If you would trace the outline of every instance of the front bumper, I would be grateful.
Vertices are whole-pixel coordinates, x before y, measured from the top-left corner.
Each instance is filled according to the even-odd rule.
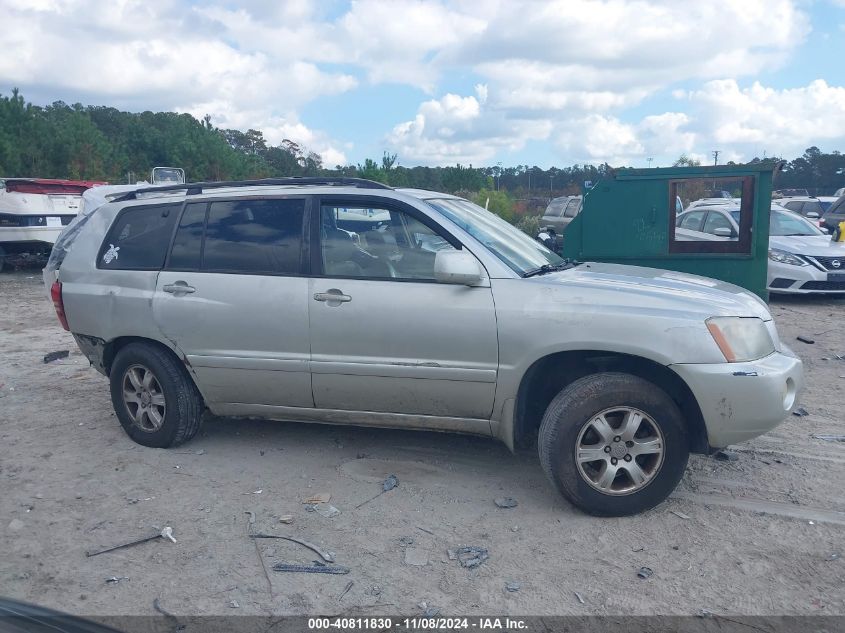
[[[712,364],[678,364],[669,366],[687,383],[698,403],[707,429],[708,442],[712,448],[721,448],[762,435],[781,423],[794,409],[804,385],[803,364],[787,347],[782,346],[782,351],[752,362]]]
[[[827,293],[845,294],[845,269],[840,273],[823,271],[812,265],[801,266],[791,265],[772,261],[768,262],[768,290],[773,293],[796,294]]]

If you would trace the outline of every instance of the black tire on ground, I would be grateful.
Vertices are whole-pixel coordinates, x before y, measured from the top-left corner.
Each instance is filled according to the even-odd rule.
[[[561,494],[573,504],[587,513],[599,516],[623,516],[642,512],[662,502],[672,492],[683,475],[689,455],[688,437],[683,417],[677,405],[663,390],[645,379],[627,373],[600,373],[582,377],[561,390],[548,407],[540,427],[538,445],[541,464],[546,474]],[[615,407],[629,407],[643,412],[654,421],[663,437],[663,460],[651,478],[643,487],[627,494],[608,494],[592,486],[579,471],[576,459],[576,451],[579,434],[599,413]],[[623,482],[627,477],[627,472],[620,475]]]
[[[124,430],[136,442],[147,447],[166,448],[177,446],[193,438],[199,429],[204,408],[202,398],[183,365],[167,350],[154,344],[142,343],[130,343],[119,351],[112,364],[110,374],[111,398],[115,412]],[[128,369],[139,366],[152,372],[164,397],[165,409],[160,428],[153,430],[144,430],[135,422],[123,395],[123,385]]]

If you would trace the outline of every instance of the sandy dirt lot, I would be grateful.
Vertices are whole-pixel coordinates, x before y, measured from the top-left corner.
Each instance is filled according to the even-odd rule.
[[[693,456],[686,477],[669,502],[632,519],[597,519],[582,514],[560,499],[543,476],[534,450],[513,455],[495,441],[444,434],[209,418],[194,442],[170,451],[137,446],[123,433],[112,411],[106,379],[94,371],[59,325],[36,270],[0,274],[0,594],[84,615],[155,614],[153,603],[174,614],[422,614],[421,603],[441,609],[441,614],[698,614],[702,609],[719,614],[845,614],[845,444],[814,439],[813,434],[845,434],[845,345],[845,298],[775,299],[771,305],[783,339],[803,357],[809,386],[800,401],[810,415],[790,418],[774,432],[736,448],[736,462]],[[336,553],[337,562],[352,569],[348,576],[272,572],[275,562],[310,563],[318,556],[288,540],[250,540],[248,511],[255,514],[255,531],[299,537]],[[178,543],[159,540],[89,558],[85,551],[142,537],[170,525]],[[446,551],[466,544],[489,548],[489,559],[475,569],[463,569]],[[324,491],[341,513],[332,519],[305,510],[301,500]],[[355,509],[378,492],[387,474],[397,475],[400,486]],[[45,352],[70,349],[70,357],[44,365]],[[518,507],[500,510],[493,500],[504,495],[518,499]],[[654,570],[650,579],[636,577],[643,565]],[[795,340],[799,333],[816,339],[812,346]],[[505,590],[508,582],[520,583],[516,593]],[[292,514],[292,525],[278,520]]]

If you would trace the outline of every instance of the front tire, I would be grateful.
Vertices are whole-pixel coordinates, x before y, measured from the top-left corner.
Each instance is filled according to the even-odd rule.
[[[124,430],[136,442],[147,447],[166,448],[177,446],[193,438],[199,430],[203,409],[202,397],[185,369],[170,352],[161,347],[146,343],[131,343],[119,351],[111,367],[110,376],[111,397],[115,412]]]
[[[538,443],[541,464],[546,474],[561,494],[576,506],[588,513],[599,516],[623,516],[642,512],[662,502],[672,492],[683,475],[689,455],[689,444],[683,417],[677,405],[662,389],[642,378],[626,373],[600,373],[586,376],[565,387],[550,403],[541,424]]]

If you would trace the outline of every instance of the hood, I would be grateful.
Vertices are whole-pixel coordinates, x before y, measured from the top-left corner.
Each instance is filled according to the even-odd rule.
[[[834,242],[829,235],[812,235],[808,236],[771,236],[769,242],[770,248],[775,248],[789,252],[794,254],[803,255],[827,257],[842,257],[845,261],[845,242]]]
[[[572,303],[580,301],[657,314],[672,312],[675,316],[689,318],[699,321],[712,316],[730,316],[757,317],[767,321],[772,319],[767,306],[759,297],[744,288],[718,280],[675,271],[618,264],[587,262],[574,268],[530,278],[533,282],[559,288],[566,285]]]

